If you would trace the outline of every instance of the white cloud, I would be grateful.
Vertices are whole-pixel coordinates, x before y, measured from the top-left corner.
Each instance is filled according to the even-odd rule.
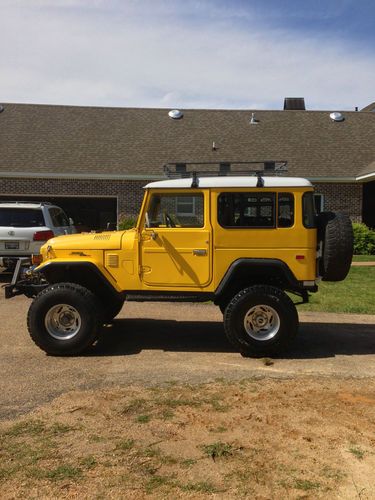
[[[3,24],[0,36],[0,101],[113,106],[268,108],[281,108],[284,96],[305,96],[308,107],[318,109],[352,109],[355,105],[364,106],[373,100],[374,56],[350,45],[349,41],[303,37],[285,30],[265,29],[251,10],[223,8],[218,2],[177,1],[63,0],[16,0],[2,2]]]

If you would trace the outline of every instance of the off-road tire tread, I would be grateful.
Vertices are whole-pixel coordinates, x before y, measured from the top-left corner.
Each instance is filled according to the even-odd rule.
[[[244,356],[250,356],[257,357],[277,354],[283,352],[290,344],[294,339],[298,331],[299,322],[296,308],[293,302],[284,291],[275,287],[267,285],[255,285],[244,289],[237,293],[229,303],[224,314],[224,327],[227,338],[237,349]],[[234,327],[234,320],[246,298],[250,297],[254,298],[258,296],[271,298],[277,302],[271,306],[275,308],[277,304],[281,309],[282,314],[288,319],[288,325],[280,324],[280,334],[270,342],[263,342],[248,338],[244,341]],[[265,302],[261,298],[258,303]],[[280,317],[280,310],[278,312]]]
[[[100,320],[102,313],[102,308],[96,296],[89,290],[78,284],[67,282],[62,282],[51,285],[40,292],[30,305],[27,316],[27,327],[31,338],[35,344],[49,355],[66,356],[72,356],[80,354],[93,344],[97,339],[101,321]],[[32,327],[35,320],[35,312],[52,292],[57,290],[77,294],[86,302],[92,314],[93,328],[89,335],[87,335],[85,341],[78,346],[73,346],[69,348],[66,345],[64,349],[54,347],[52,342],[46,342],[42,335]]]

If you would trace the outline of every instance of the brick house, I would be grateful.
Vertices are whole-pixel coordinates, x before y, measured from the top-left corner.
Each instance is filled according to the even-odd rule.
[[[0,109],[0,200],[15,200],[34,199],[59,203],[77,223],[89,228],[104,228],[109,221],[115,221],[120,214],[136,215],[143,195],[142,188],[148,181],[163,178],[162,166],[169,162],[185,163],[195,161],[223,163],[256,160],[279,159],[288,161],[288,175],[306,177],[316,185],[317,206],[326,210],[340,210],[349,214],[353,220],[362,220],[371,226],[375,226],[375,103],[359,111],[342,111],[338,122],[331,118],[331,111],[306,111],[304,107],[287,100],[283,110],[183,110],[181,119],[172,119],[166,109],[84,107],[22,104],[3,104]]]

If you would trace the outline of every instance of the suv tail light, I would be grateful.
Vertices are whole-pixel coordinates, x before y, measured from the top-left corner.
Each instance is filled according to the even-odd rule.
[[[39,231],[35,232],[33,237],[33,241],[46,241],[54,237],[54,234],[52,230],[46,230],[44,231]]]

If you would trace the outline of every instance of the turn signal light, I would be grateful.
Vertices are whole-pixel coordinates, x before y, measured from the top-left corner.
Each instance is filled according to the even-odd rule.
[[[52,230],[45,230],[43,231],[38,231],[34,233],[33,240],[36,241],[46,241],[54,237],[54,234]]]
[[[34,255],[33,253],[32,258],[32,265],[38,265],[42,263],[43,259],[42,255],[38,254],[40,255]]]

